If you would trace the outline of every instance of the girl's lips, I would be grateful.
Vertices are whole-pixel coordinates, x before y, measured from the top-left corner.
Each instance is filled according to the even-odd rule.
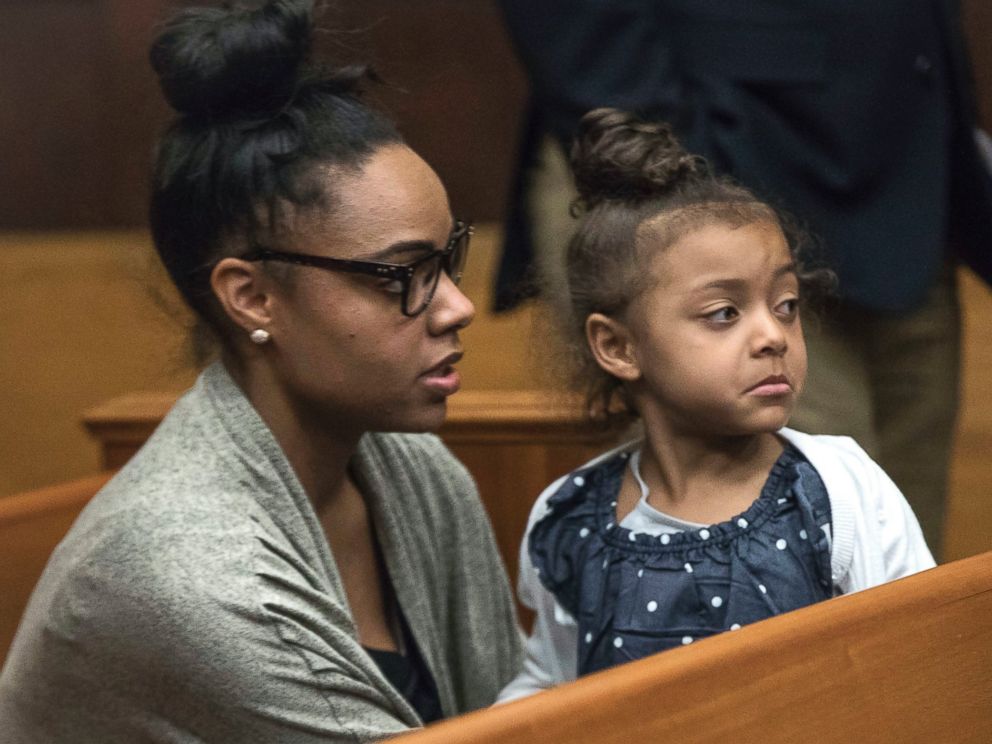
[[[791,394],[792,390],[790,383],[762,383],[750,390],[749,393],[759,397],[773,397]]]
[[[792,392],[792,387],[787,377],[783,375],[773,375],[762,380],[750,388],[746,392],[749,394],[760,397],[773,397],[787,395]]]

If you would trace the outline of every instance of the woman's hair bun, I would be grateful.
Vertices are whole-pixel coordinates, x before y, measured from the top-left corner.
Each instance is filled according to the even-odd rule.
[[[281,109],[294,95],[302,69],[309,55],[313,30],[313,0],[270,0],[263,3],[226,3],[221,7],[194,7],[180,11],[165,24],[151,47],[150,57],[167,101],[181,114],[212,119],[271,112]]]
[[[636,203],[667,194],[685,178],[705,173],[706,167],[703,160],[683,150],[667,124],[645,122],[632,113],[612,108],[600,108],[587,113],[580,121],[570,158],[580,203],[588,209],[603,201],[624,201]]]

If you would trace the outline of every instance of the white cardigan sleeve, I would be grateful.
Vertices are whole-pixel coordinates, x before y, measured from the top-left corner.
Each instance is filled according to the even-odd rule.
[[[504,702],[523,697],[577,678],[578,656],[578,632],[576,620],[556,602],[553,594],[546,589],[538,577],[531,560],[529,550],[529,538],[533,525],[547,513],[547,502],[571,474],[567,474],[556,480],[541,493],[530,513],[527,529],[521,544],[519,561],[518,598],[523,605],[535,611],[534,624],[526,643],[523,669],[500,693],[497,702]],[[579,468],[586,469],[613,456],[618,452],[639,446],[639,439],[623,444],[599,455]]]
[[[547,500],[565,480],[563,476],[542,492],[531,512],[527,530],[521,544],[519,561],[518,596],[522,604],[535,611],[534,624],[525,646],[525,658],[522,670],[499,694],[498,703],[520,698],[577,678],[577,624],[570,614],[560,607],[552,594],[541,583],[533,566],[528,547],[529,537],[532,527],[545,513]]]
[[[783,429],[782,434],[800,449],[821,476],[830,498],[833,526],[832,561],[833,581],[840,592],[848,593],[876,586],[936,566],[924,539],[919,523],[902,493],[882,469],[850,437],[814,436]]]

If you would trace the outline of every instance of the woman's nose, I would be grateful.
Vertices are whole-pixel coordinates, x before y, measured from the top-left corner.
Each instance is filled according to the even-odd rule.
[[[474,318],[475,312],[474,304],[460,289],[446,272],[442,272],[436,291],[428,310],[430,331],[437,336],[452,330],[459,330],[469,325]]]

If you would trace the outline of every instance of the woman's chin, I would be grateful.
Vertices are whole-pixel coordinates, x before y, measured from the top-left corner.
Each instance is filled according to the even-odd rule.
[[[430,403],[412,407],[402,417],[398,417],[390,426],[382,430],[411,433],[436,433],[444,423],[447,412],[447,399],[443,397]]]

